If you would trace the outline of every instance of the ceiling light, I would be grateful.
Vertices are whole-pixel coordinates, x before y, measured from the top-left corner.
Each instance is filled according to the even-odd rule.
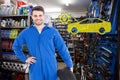
[[[69,6],[69,3],[64,4],[67,6]]]
[[[73,3],[74,0],[61,0],[61,3],[67,5],[65,6],[69,6],[69,4]]]
[[[69,5],[71,2],[71,0],[65,0],[65,5],[68,6],[69,6]]]

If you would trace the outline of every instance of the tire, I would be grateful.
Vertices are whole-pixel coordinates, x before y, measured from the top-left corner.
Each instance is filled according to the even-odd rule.
[[[101,34],[105,34],[105,30],[102,26],[99,30],[100,35]]]
[[[73,27],[71,30],[72,33],[75,34],[79,31],[78,30],[76,27]]]

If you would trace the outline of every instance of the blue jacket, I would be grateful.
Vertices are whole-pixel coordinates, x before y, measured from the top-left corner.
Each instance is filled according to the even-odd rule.
[[[18,36],[15,40],[12,47],[15,53],[21,60],[25,62],[27,58],[24,53],[21,49],[23,44],[26,44],[30,55],[36,57],[36,63],[31,64],[29,70],[30,68],[29,76],[30,80],[57,80],[57,68],[58,70],[57,62],[55,54],[55,49],[57,49],[64,62],[66,63],[67,67],[73,67],[73,64],[68,50],[62,38],[59,33],[55,28],[47,26],[47,25],[44,27],[41,33],[38,32],[37,28],[33,25],[31,25],[31,26],[23,30]]]

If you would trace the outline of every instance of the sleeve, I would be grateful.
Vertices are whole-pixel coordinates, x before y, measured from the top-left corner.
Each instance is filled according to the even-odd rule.
[[[61,57],[64,62],[66,63],[67,67],[71,68],[72,66],[73,68],[73,63],[69,52],[67,47],[63,39],[57,30],[56,31],[54,39],[54,42],[55,46],[58,51],[58,53]]]
[[[25,40],[22,33],[20,33],[16,39],[14,41],[12,47],[13,51],[14,51],[18,58],[24,62],[25,62],[27,58],[22,50],[22,47],[24,43],[25,45]]]

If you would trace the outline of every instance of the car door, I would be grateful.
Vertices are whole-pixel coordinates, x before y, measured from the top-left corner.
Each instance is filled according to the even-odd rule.
[[[86,20],[82,20],[79,24],[80,24],[78,29],[80,29],[77,31],[82,32],[89,32],[89,24],[91,23],[90,19],[84,19]]]

